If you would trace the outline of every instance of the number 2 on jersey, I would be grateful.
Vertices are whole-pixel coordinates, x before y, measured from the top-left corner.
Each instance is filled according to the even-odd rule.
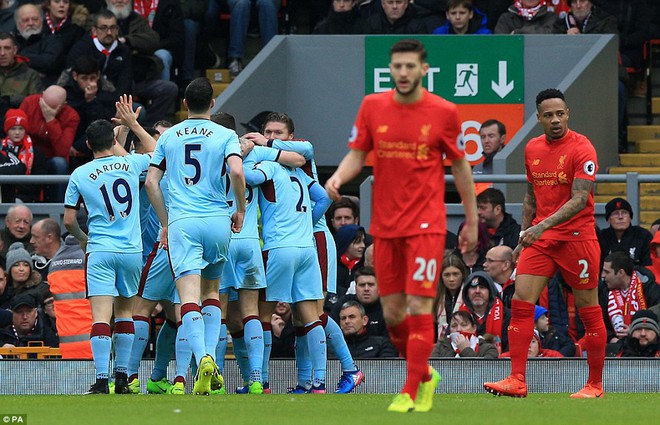
[[[112,194],[115,200],[120,204],[127,204],[127,207],[119,213],[122,218],[126,218],[130,213],[132,209],[132,195],[130,187],[127,181],[122,178],[118,178],[114,183],[112,187]],[[100,188],[108,215],[110,221],[113,221],[117,218],[106,186],[104,183]],[[122,185],[124,188],[125,195],[122,195],[119,190]]]
[[[184,180],[186,185],[191,186],[196,184],[199,182],[201,175],[201,165],[198,159],[192,156],[193,152],[200,151],[202,147],[201,144],[189,144],[185,146],[185,158],[184,160],[186,165],[190,165],[194,167],[195,171],[193,177],[184,176]]]
[[[304,199],[304,190],[306,190],[303,186],[301,182],[295,177],[291,176],[293,177],[290,177],[291,181],[297,185],[299,189],[300,193],[300,196],[298,201],[296,205],[296,211],[299,212],[306,212],[307,210],[306,206],[303,205]]]

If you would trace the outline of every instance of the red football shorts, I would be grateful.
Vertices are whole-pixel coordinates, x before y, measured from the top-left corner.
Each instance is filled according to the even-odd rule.
[[[442,264],[445,242],[445,235],[435,234],[424,234],[415,236],[400,238],[382,238],[374,237],[374,260],[375,270],[378,282],[379,293],[383,296],[402,293],[433,298],[436,296],[436,288]]]
[[[529,275],[544,276],[550,278],[554,276],[556,272],[560,271],[564,279],[571,288],[579,290],[596,288],[598,286],[599,274],[600,250],[598,240],[567,241],[561,240],[537,240],[533,245],[522,250],[517,267],[517,275]]]

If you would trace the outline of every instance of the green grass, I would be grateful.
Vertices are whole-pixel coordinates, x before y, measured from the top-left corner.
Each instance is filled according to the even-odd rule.
[[[29,425],[46,424],[89,425],[120,424],[150,425],[181,424],[277,425],[292,424],[328,425],[451,424],[468,424],[491,425],[498,424],[551,425],[622,424],[655,424],[660,410],[660,394],[610,394],[599,400],[570,400],[567,394],[531,394],[525,399],[498,398],[487,394],[436,394],[434,410],[429,413],[396,414],[385,411],[393,395],[372,394],[346,395],[265,395],[261,396],[233,395],[207,397],[193,396],[160,396],[154,395],[126,396],[0,396],[0,414],[26,413]]]

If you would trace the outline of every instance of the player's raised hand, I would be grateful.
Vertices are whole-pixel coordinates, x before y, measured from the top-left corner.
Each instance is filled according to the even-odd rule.
[[[268,140],[263,134],[256,132],[250,132],[243,136],[241,136],[245,138],[252,141],[255,144],[261,146],[266,146],[268,142]]]
[[[244,213],[234,212],[234,213],[231,218],[232,223],[231,228],[232,232],[235,233],[239,233],[241,230],[243,226],[244,217]]]
[[[458,236],[458,246],[462,254],[474,251],[476,249],[478,238],[478,223],[470,223],[466,222],[463,226]]]
[[[341,180],[335,173],[326,181],[325,185],[325,189],[329,196],[333,201],[337,201],[341,199],[341,194],[340,196],[339,190],[342,184]]]
[[[123,94],[120,97],[119,101],[115,103],[116,107],[116,117],[111,120],[117,125],[123,125],[130,128],[137,124],[137,119],[141,111],[142,107],[138,107],[136,111],[133,111],[133,102],[132,95]]]

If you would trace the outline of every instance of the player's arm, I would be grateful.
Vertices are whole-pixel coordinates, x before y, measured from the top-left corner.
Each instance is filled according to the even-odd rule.
[[[65,207],[63,221],[67,231],[79,241],[83,251],[85,251],[88,239],[88,235],[83,232],[78,223],[76,215],[77,215],[77,210],[73,208],[69,207]]]
[[[325,190],[316,181],[312,181],[308,187],[309,189],[310,199],[316,203],[312,211],[312,216],[313,224],[315,224],[323,217],[325,213],[331,205],[332,201],[328,196]]]
[[[339,190],[343,184],[355,178],[360,172],[364,166],[367,154],[366,151],[351,149],[347,155],[342,160],[337,169],[330,178],[326,181],[325,188],[329,196],[333,200],[340,200],[341,196]],[[475,208],[475,215],[476,213],[476,206]]]
[[[245,190],[246,184],[244,174],[242,157],[238,155],[231,155],[225,159],[230,171],[230,180],[235,199],[236,211],[232,216],[232,231],[237,234],[242,229],[244,216],[246,208]]]
[[[521,234],[521,245],[528,246],[540,238],[541,234],[546,230],[565,222],[569,220],[585,208],[590,194],[593,189],[594,182],[590,180],[575,178],[571,189],[572,193],[571,198],[554,213],[536,225],[528,228]]]
[[[270,147],[284,151],[290,152],[294,152],[303,156],[307,160],[312,160],[314,157],[314,151],[312,143],[308,141],[303,140],[297,141],[290,141],[277,139],[273,139],[268,141],[266,146]]]
[[[459,246],[462,253],[470,252],[475,249],[478,237],[478,219],[475,189],[471,167],[465,156],[454,160],[452,160],[451,171],[454,177],[455,185],[462,200],[465,213],[465,223],[459,235]]]
[[[168,224],[168,216],[164,198],[160,185],[160,181],[162,180],[165,171],[152,164],[153,165],[149,167],[145,181],[145,187],[151,204],[155,212],[162,227],[161,234],[161,246],[166,249],[168,248],[167,236]]]
[[[525,230],[531,227],[533,220],[536,215],[536,198],[534,192],[534,188],[532,184],[528,182],[527,186],[527,190],[523,200],[522,213],[522,217],[521,230]]]

